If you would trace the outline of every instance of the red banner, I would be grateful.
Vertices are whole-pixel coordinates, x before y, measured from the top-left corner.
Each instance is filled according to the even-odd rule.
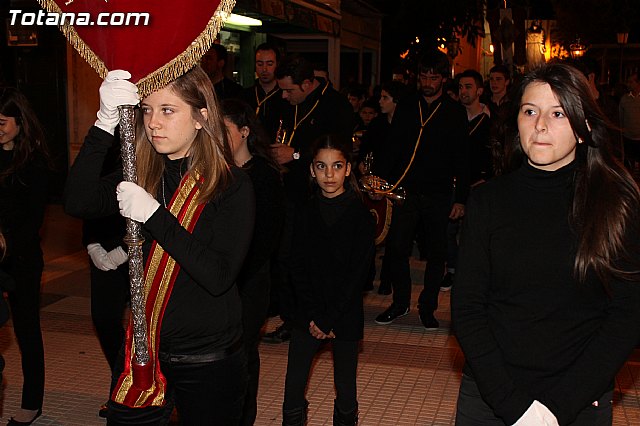
[[[46,12],[44,18],[50,21],[59,18],[60,28],[74,47],[103,78],[109,70],[124,69],[132,73],[132,81],[137,83],[143,96],[162,87],[194,66],[213,43],[224,20],[235,4],[235,0],[182,0],[178,2],[138,0],[38,0]]]

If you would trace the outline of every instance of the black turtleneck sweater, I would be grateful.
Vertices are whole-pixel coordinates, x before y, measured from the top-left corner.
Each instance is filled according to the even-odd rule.
[[[311,319],[325,333],[334,332],[336,339],[351,341],[362,339],[364,322],[363,313],[362,288],[368,275],[371,258],[374,252],[374,227],[373,218],[356,193],[350,189],[334,198],[326,198],[320,195],[314,197],[298,211],[294,232],[291,267],[292,279],[298,299],[296,326],[307,332]]]
[[[576,165],[572,163],[554,172],[543,171],[526,164],[512,174],[499,177],[477,188],[471,196],[464,222],[454,289],[452,296],[452,314],[456,334],[467,360],[464,371],[475,379],[484,399],[507,424],[513,424],[536,398],[552,411],[561,425],[571,422],[579,412],[612,388],[613,379],[638,341],[640,317],[640,285],[636,282],[611,281],[611,298],[606,293],[601,282],[592,273],[582,285],[573,278],[572,269],[576,251],[576,238],[568,223]],[[640,241],[635,234],[634,243]]]
[[[160,351],[176,354],[206,354],[228,348],[241,338],[242,333],[240,300],[235,282],[250,244],[253,229],[255,200],[252,185],[248,176],[236,167],[232,167],[232,177],[230,185],[206,204],[192,233],[188,232],[166,208],[186,171],[187,162],[183,159],[173,161],[166,159],[163,183],[155,196],[161,206],[143,225],[142,230],[145,241],[143,248],[145,264],[153,241],[157,241],[181,267],[178,274],[163,317],[160,342]],[[122,170],[100,178],[100,171],[107,151],[114,141],[113,136],[96,127],[92,127],[69,173],[65,190],[65,210],[71,215],[83,218],[99,217],[119,212],[115,189],[122,178]]]

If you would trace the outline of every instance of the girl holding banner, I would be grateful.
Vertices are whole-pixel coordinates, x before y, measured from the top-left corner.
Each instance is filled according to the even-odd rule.
[[[118,106],[138,104],[137,87],[129,82],[130,74],[124,71],[111,71],[100,88],[101,106],[95,126],[91,128],[70,172],[66,192],[66,210],[73,215],[86,218],[106,215],[117,212],[142,224],[144,264],[144,284],[149,362],[143,367],[152,374],[148,386],[141,388],[134,378],[135,335],[129,325],[120,370],[109,404],[109,424],[155,425],[167,423],[174,403],[183,424],[237,424],[240,418],[247,378],[245,353],[242,349],[242,332],[240,300],[235,281],[250,243],[254,218],[254,194],[249,177],[233,165],[222,119],[208,78],[200,67],[196,67],[142,99],[136,117],[137,184],[123,181],[122,170],[101,178],[100,169],[118,123]]]

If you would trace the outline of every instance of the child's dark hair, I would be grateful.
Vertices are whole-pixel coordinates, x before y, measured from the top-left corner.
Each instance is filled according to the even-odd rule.
[[[312,159],[315,159],[319,151],[323,149],[327,149],[336,150],[342,153],[347,163],[352,164],[353,151],[352,142],[350,139],[344,136],[336,134],[326,134],[317,138],[312,145],[311,149],[312,155]],[[358,193],[360,193],[353,166],[350,175],[345,180],[345,184],[350,185],[352,189]],[[311,178],[314,186],[317,186],[315,179]]]

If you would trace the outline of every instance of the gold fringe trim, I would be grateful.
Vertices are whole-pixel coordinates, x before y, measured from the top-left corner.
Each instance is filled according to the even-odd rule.
[[[220,4],[204,29],[185,51],[169,62],[141,79],[136,83],[141,97],[145,97],[153,92],[162,88],[197,65],[202,57],[216,40],[218,34],[224,23],[224,17],[228,17],[235,5],[236,0],[221,0]],[[59,28],[74,48],[100,76],[104,79],[109,71],[104,63],[80,37],[73,26],[65,24]],[[54,0],[37,0],[41,7],[50,13],[63,13]]]

